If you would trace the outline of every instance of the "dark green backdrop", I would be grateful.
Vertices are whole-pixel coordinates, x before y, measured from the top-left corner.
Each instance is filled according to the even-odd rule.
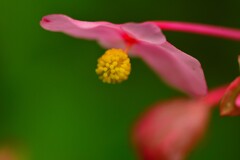
[[[103,20],[118,23],[133,21],[138,22],[153,20],[173,20],[206,23],[240,28],[240,0],[219,1],[215,0],[180,1],[172,0],[164,1],[158,0],[136,1],[122,0],[116,1],[107,0],[0,0],[0,82],[1,92],[0,127],[0,140],[13,137],[22,141],[27,145],[31,152],[33,160],[136,160],[129,141],[129,136],[132,124],[138,115],[151,104],[159,100],[168,99],[181,95],[180,93],[168,87],[139,59],[132,59],[132,73],[129,80],[119,85],[109,85],[101,83],[94,72],[97,58],[105,51],[94,42],[76,39],[57,33],[48,32],[39,27],[39,22],[42,16],[53,13],[61,13],[66,14],[77,19],[93,21]],[[169,41],[179,48],[200,60],[204,68],[209,87],[214,87],[231,81],[239,74],[236,56],[240,51],[240,46],[238,42],[181,33],[171,33],[166,33]],[[191,160],[230,160],[240,159],[239,149],[240,143],[240,118],[220,118],[217,109],[213,113],[210,126],[205,138],[190,156]]]

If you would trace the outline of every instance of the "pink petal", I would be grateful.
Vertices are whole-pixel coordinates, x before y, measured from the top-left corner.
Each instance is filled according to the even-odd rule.
[[[75,20],[67,16],[59,14],[52,14],[54,15],[49,15],[42,18],[40,25],[45,29],[51,31],[58,32],[62,32],[69,35],[77,38],[81,38],[93,40],[97,40],[100,44],[107,48],[123,48],[125,44],[123,39],[122,36],[122,32],[119,26],[108,22],[91,22],[81,21]]]
[[[163,78],[164,81],[182,91],[194,96],[201,96],[207,94],[207,87],[204,76],[203,71],[199,62],[199,61],[176,48],[172,45],[170,43],[166,42],[160,45],[153,45],[145,42],[134,45],[131,51],[135,55],[141,57],[159,76]]]
[[[220,108],[220,114],[223,116],[239,116],[240,114],[240,101],[239,97],[240,89],[240,77],[237,77],[228,87],[221,101]]]
[[[140,41],[146,42],[154,44],[161,44],[167,41],[161,30],[158,26],[153,23],[149,22],[144,22],[146,23],[130,23],[122,24],[121,26],[122,30],[128,34],[130,36]]]
[[[194,147],[205,131],[209,116],[210,111],[210,107],[201,101],[179,99],[171,101],[157,104],[142,116],[135,126],[133,133],[133,141],[138,152],[140,156],[144,160],[181,160],[185,158],[187,154]]]

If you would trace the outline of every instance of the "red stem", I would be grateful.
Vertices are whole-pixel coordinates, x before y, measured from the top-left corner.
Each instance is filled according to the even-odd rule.
[[[240,29],[236,29],[224,27],[220,27],[218,26],[201,24],[193,23],[180,22],[162,21],[154,21],[155,24],[159,26],[162,30],[171,31],[185,32],[189,33],[193,33],[202,35],[206,35],[210,36],[224,38],[239,41],[240,39]]]
[[[209,93],[204,97],[202,99],[204,102],[213,107],[220,103],[220,101],[225,93],[228,86],[229,85],[225,85],[209,91]]]

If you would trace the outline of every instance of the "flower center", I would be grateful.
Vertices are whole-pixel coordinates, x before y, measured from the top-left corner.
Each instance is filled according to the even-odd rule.
[[[126,52],[125,52],[121,49],[108,49],[98,60],[98,62],[96,72],[99,76],[99,80],[100,79],[105,83],[119,83],[125,80],[127,80],[129,75],[131,71],[131,67],[130,60]]]

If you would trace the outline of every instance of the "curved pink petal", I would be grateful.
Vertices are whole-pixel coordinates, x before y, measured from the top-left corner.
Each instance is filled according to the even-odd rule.
[[[147,43],[141,43],[134,45],[131,51],[135,55],[141,57],[159,76],[163,78],[164,81],[178,89],[191,95],[196,96],[204,96],[207,92],[207,86],[205,80],[204,74],[199,61],[176,48],[168,42],[166,42],[159,45],[154,45]]]
[[[206,128],[207,123],[209,118],[210,107],[202,101],[181,99],[171,101],[157,104],[142,116],[137,123],[134,128],[133,133],[133,142],[137,150],[140,157],[145,160],[180,160],[184,159],[189,151],[191,151],[198,141],[202,136]]]
[[[139,40],[137,41],[142,41],[154,44],[161,44],[167,41],[161,30],[156,24],[150,22],[146,22],[144,23],[130,23],[122,24],[121,27],[123,31],[127,33],[127,34],[135,39]]]
[[[107,48],[123,48],[125,44],[123,39],[121,30],[119,26],[108,22],[90,22],[75,20],[67,16],[59,14],[52,14],[54,15],[49,15],[42,18],[40,25],[45,29],[51,31],[58,32],[62,32],[71,36],[78,38],[82,38],[87,39],[96,40],[102,45]]]

